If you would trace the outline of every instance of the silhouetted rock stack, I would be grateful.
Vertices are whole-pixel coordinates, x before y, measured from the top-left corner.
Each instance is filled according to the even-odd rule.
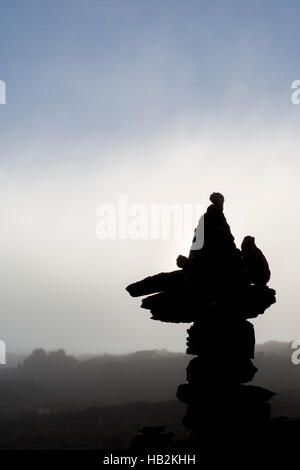
[[[270,272],[267,261],[261,251],[256,247],[254,238],[249,236],[245,237],[241,250],[237,249],[229,226],[223,213],[224,197],[218,193],[214,193],[209,197],[212,202],[204,216],[204,243],[201,249],[191,249],[189,257],[179,256],[176,264],[182,269],[167,273],[160,273],[128,286],[127,290],[133,297],[149,295],[142,300],[142,308],[150,310],[153,319],[165,322],[194,322],[188,330],[187,353],[195,356],[187,367],[187,383],[178,387],[177,396],[179,400],[187,404],[187,413],[183,420],[185,427],[192,431],[192,435],[196,438],[205,432],[208,439],[215,438],[216,433],[229,437],[227,433],[238,436],[255,435],[266,431],[270,420],[270,405],[266,402],[275,394],[262,388],[243,384],[252,380],[257,370],[251,361],[254,357],[255,337],[253,325],[247,320],[264,313],[267,308],[276,301],[275,291],[266,285],[270,278]]]

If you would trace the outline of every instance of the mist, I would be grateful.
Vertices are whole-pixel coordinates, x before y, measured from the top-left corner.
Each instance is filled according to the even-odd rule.
[[[188,254],[192,237],[176,240],[99,240],[96,235],[97,222],[96,209],[102,203],[118,204],[119,194],[127,194],[129,204],[174,203],[209,204],[208,195],[215,189],[225,194],[225,212],[239,247],[244,235],[251,234],[256,237],[256,243],[266,254],[272,270],[272,284],[277,289],[280,301],[262,318],[255,319],[258,343],[272,339],[290,340],[295,338],[300,327],[297,311],[297,274],[298,254],[295,248],[299,234],[299,224],[294,219],[295,208],[299,203],[297,188],[298,162],[286,165],[286,146],[290,148],[290,153],[297,152],[297,137],[293,130],[270,129],[253,142],[253,133],[240,126],[238,138],[232,128],[225,131],[200,128],[192,133],[176,130],[163,138],[152,139],[150,149],[147,142],[122,145],[109,150],[121,163],[103,168],[102,161],[87,154],[84,164],[71,159],[66,163],[49,162],[41,168],[10,168],[1,172],[1,199],[6,202],[1,205],[1,274],[5,287],[1,291],[2,319],[2,335],[10,351],[30,351],[33,347],[64,348],[71,352],[121,352],[164,347],[174,351],[184,351],[186,325],[166,325],[149,321],[148,315],[139,309],[139,300],[131,301],[124,289],[128,283],[158,272],[176,268],[176,257],[180,254]],[[33,152],[50,152],[36,147]],[[128,165],[128,154],[135,165]],[[110,162],[110,153],[104,157]]]
[[[298,306],[299,224],[297,217],[299,166],[298,107],[291,103],[291,82],[298,78],[296,37],[299,33],[297,15],[289,14],[298,3],[292,1],[290,10],[275,1],[270,15],[268,3],[253,2],[246,6],[233,1],[229,4],[189,1],[189,9],[179,1],[167,1],[160,5],[147,2],[97,2],[65,1],[41,7],[38,1],[31,0],[15,11],[7,5],[2,6],[3,39],[0,43],[8,102],[0,108],[1,141],[0,192],[1,233],[0,237],[1,311],[1,339],[6,342],[8,352],[29,352],[38,347],[49,349],[65,348],[69,353],[128,352],[143,349],[167,348],[171,351],[184,351],[186,325],[167,325],[149,321],[148,314],[139,310],[139,300],[131,301],[125,290],[125,286],[148,275],[175,269],[176,256],[188,253],[193,235],[177,240],[99,240],[96,235],[96,208],[103,203],[117,204],[119,195],[127,195],[129,204],[202,204],[206,208],[210,192],[219,191],[225,195],[225,214],[239,247],[244,235],[253,235],[269,261],[272,273],[272,285],[277,291],[278,301],[263,317],[255,320],[257,342],[272,340],[291,341],[300,335]]]

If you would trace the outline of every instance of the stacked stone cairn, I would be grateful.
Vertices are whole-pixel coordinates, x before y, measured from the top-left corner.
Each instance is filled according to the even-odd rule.
[[[230,228],[223,213],[224,197],[219,193],[213,193],[210,197],[211,204],[202,218],[203,242],[199,248],[196,239],[200,232],[195,231],[192,247],[188,258],[181,255],[177,258],[178,270],[148,277],[127,287],[129,294],[134,297],[144,296],[141,307],[150,311],[154,320],[176,323],[193,323],[188,330],[187,353],[194,356],[187,368],[187,383],[178,386],[177,398],[187,405],[187,412],[183,420],[184,426],[191,431],[191,437],[196,440],[205,434],[206,439],[214,440],[220,433],[227,438],[265,433],[270,425],[270,406],[267,402],[275,393],[258,386],[244,385],[252,380],[257,370],[252,361],[254,357],[255,337],[253,324],[248,320],[264,313],[266,309],[276,302],[275,291],[267,286],[270,276],[269,266],[262,252],[256,247],[254,237],[250,236],[245,237],[240,250],[236,246]]]

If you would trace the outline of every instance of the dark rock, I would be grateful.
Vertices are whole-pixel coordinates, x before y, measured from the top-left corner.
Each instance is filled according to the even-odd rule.
[[[265,257],[260,249],[258,249],[255,243],[255,238],[251,236],[246,236],[243,241],[241,246],[242,256],[242,264],[247,276],[248,280],[252,283],[260,285],[266,285],[270,278],[271,274],[268,263]]]

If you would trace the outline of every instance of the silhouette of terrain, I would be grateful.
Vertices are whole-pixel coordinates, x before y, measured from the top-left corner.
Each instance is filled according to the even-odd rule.
[[[71,356],[66,355],[64,351],[51,352],[47,354],[42,348],[34,352],[15,368],[0,367],[0,410],[8,407],[23,406],[50,406],[56,408],[68,406],[76,407],[107,404],[129,403],[136,400],[159,401],[174,399],[177,381],[183,378],[187,360],[183,354],[163,351],[142,351],[122,356],[104,355],[86,360],[79,360]]]
[[[136,430],[146,426],[154,426],[165,425],[168,432],[173,432],[176,439],[186,437],[187,433],[181,425],[181,420],[185,412],[185,405],[175,400],[176,387],[184,378],[187,365],[190,359],[183,353],[173,353],[165,351],[144,351],[118,356],[106,354],[86,360],[67,356],[62,351],[52,354],[32,354],[29,359],[19,366],[9,369],[5,366],[0,367],[0,449],[77,449],[126,449]],[[255,363],[259,369],[252,383],[259,386],[263,385],[273,390],[276,394],[272,401],[272,417],[285,416],[291,418],[300,417],[300,367],[291,363],[292,344],[274,341],[256,346]],[[297,419],[293,425],[299,426]]]

